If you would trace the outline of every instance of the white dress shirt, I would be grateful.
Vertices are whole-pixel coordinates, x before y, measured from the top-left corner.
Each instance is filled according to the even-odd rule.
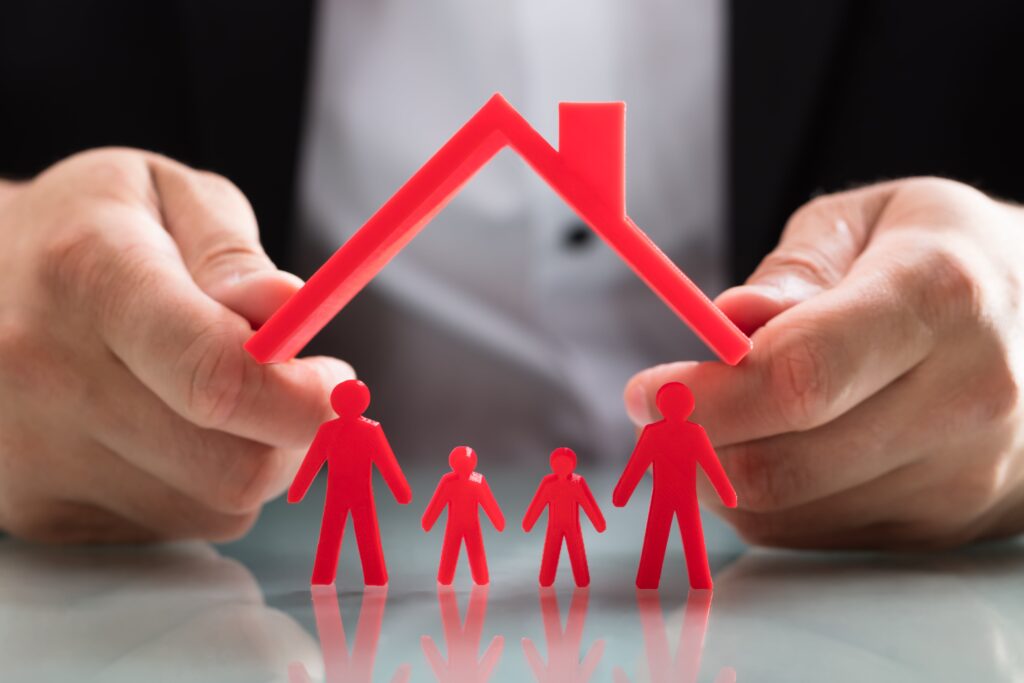
[[[724,8],[718,0],[517,0],[513,3],[461,0],[321,0],[318,10],[300,189],[302,256],[307,274],[337,248],[497,90],[556,147],[558,101],[626,100],[627,212],[709,296],[723,288]],[[381,420],[395,445],[444,459],[448,448],[465,442],[490,457],[514,457],[566,445],[584,457],[627,457],[634,434],[621,404],[623,384],[636,371],[658,362],[711,356],[701,343],[512,151],[505,150],[485,168],[322,334],[316,349],[348,357],[374,393],[370,415]]]

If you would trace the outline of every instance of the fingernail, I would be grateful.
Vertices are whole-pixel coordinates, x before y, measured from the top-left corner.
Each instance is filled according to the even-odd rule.
[[[638,426],[643,426],[652,421],[645,390],[639,382],[635,382],[628,390],[626,396],[626,408],[627,414],[633,423]]]

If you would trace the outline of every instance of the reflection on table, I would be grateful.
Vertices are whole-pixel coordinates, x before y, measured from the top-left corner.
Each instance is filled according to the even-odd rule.
[[[33,546],[5,539],[0,546],[0,680],[38,683],[89,680],[147,682],[194,680],[231,682],[277,680],[290,661],[305,662],[320,676],[319,658],[315,642],[301,626],[281,611],[267,607],[258,583],[243,565],[220,554],[208,544],[192,543],[145,547],[105,548],[62,548]]]

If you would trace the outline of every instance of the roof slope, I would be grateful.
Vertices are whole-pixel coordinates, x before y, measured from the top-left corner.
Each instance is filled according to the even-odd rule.
[[[624,103],[560,103],[560,150],[555,150],[500,94],[496,94],[427,161],[244,345],[259,362],[280,362],[294,357],[458,192],[502,148],[510,146],[633,270],[726,363],[736,364],[750,351],[751,341],[688,279],[624,212]]]

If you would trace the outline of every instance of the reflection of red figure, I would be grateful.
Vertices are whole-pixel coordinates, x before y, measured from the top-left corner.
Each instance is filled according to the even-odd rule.
[[[324,683],[372,683],[374,665],[387,597],[387,588],[369,588],[363,592],[353,649],[349,653],[335,586],[323,587],[313,587],[312,597],[314,611],[324,664]],[[310,681],[309,675],[302,663],[292,663],[289,668],[289,683],[306,683]],[[400,666],[392,678],[391,683],[408,683],[412,669],[407,663]]]
[[[598,640],[580,662],[579,657],[588,604],[589,590],[580,587],[574,591],[564,632],[561,627],[561,618],[557,595],[551,588],[541,588],[539,594],[549,661],[546,666],[532,641],[526,637],[522,641],[523,651],[538,683],[587,683],[592,675],[603,654],[604,640]]]
[[[478,508],[482,507],[492,523],[499,532],[504,529],[504,517],[484,477],[474,470],[478,457],[470,447],[460,446],[450,452],[449,461],[452,472],[445,474],[441,479],[434,494],[423,515],[422,524],[423,531],[430,531],[443,509],[447,506],[448,514],[437,581],[444,585],[452,584],[461,545],[464,540],[473,580],[477,584],[482,585],[490,582],[479,518]]]
[[[482,656],[477,659],[486,615],[488,587],[477,585],[472,588],[466,613],[465,623],[461,620],[455,593],[449,586],[438,586],[438,594],[443,630],[448,651],[448,659],[446,663],[431,636],[422,636],[421,645],[424,655],[431,667],[437,680],[441,683],[486,683],[502,655],[504,642],[503,636],[498,635],[493,638]]]
[[[637,603],[642,629],[649,676],[652,683],[697,683],[712,601],[712,593],[708,591],[690,591],[687,601],[674,660],[669,649],[668,636],[658,594],[653,591],[637,590]],[[725,667],[718,674],[714,683],[736,683],[736,672],[730,667]],[[617,683],[628,683],[629,679],[623,670],[617,667],[612,678]]]
[[[701,465],[724,504],[729,507],[736,507],[737,497],[702,427],[687,420],[694,407],[693,395],[684,384],[672,382],[660,387],[655,400],[664,419],[645,426],[627,466],[613,493],[613,504],[618,507],[625,506],[648,466],[653,468],[653,487],[648,521],[636,581],[638,588],[658,588],[673,516],[678,516],[691,587],[697,589],[712,588],[712,582],[704,541],[696,492],[696,465]]]
[[[337,385],[331,394],[331,402],[338,418],[322,424],[288,492],[288,503],[296,503],[303,498],[320,468],[328,461],[328,480],[323,520],[312,578],[312,584],[332,584],[335,579],[339,553],[347,515],[351,512],[366,585],[385,585],[388,580],[372,490],[372,466],[376,465],[398,502],[407,505],[411,500],[411,490],[403,474],[379,424],[362,416],[370,401],[369,389],[359,380],[348,380]]]
[[[522,525],[524,531],[529,532],[546,506],[548,510],[548,525],[539,578],[541,586],[551,586],[555,578],[563,539],[567,548],[576,584],[580,587],[589,586],[590,579],[579,516],[580,507],[599,533],[605,530],[606,522],[593,496],[583,477],[574,473],[577,459],[574,452],[567,448],[560,448],[551,453],[550,462],[553,473],[543,478],[525,514]]]

